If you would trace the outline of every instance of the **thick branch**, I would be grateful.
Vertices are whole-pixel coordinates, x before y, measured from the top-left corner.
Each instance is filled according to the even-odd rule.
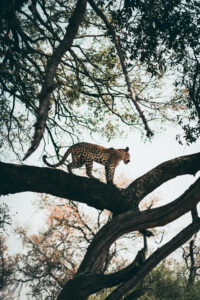
[[[81,288],[81,293],[85,296],[84,294],[90,295],[99,291],[104,288],[107,288],[115,286],[121,283],[122,282],[126,281],[131,277],[137,272],[138,272],[140,267],[143,262],[143,256],[144,249],[140,250],[142,251],[139,251],[135,259],[130,265],[126,267],[122,270],[118,271],[117,272],[105,275],[101,273],[99,274],[86,274],[82,275],[80,274],[73,279],[65,285],[64,289],[61,292],[57,300],[62,300],[66,298],[67,300],[69,297],[69,295],[74,294],[74,291],[77,291],[76,299],[80,299],[80,286]],[[68,295],[68,298],[65,296]]]
[[[138,213],[131,210],[119,215],[112,220],[103,227],[97,234],[93,241],[90,245],[88,249],[87,253],[80,267],[80,272],[95,272],[100,264],[102,264],[102,259],[104,256],[104,252],[107,251],[115,240],[124,234],[132,231],[145,229],[152,228],[165,225],[175,220],[189,211],[200,201],[200,177],[187,191],[174,201],[164,206],[157,208],[145,211]]]
[[[146,133],[147,131],[147,136],[149,137],[153,136],[153,133],[149,127],[146,119],[143,112],[140,107],[137,101],[137,98],[131,83],[129,76],[128,71],[126,67],[125,60],[119,44],[118,38],[114,29],[114,28],[103,13],[102,10],[99,9],[93,0],[88,0],[89,3],[96,13],[103,21],[104,22],[109,33],[112,37],[114,41],[115,47],[121,64],[122,70],[123,72],[130,96],[134,105],[137,110],[142,121],[145,127]]]
[[[142,199],[162,184],[171,179],[181,175],[188,174],[195,175],[200,169],[200,153],[195,153],[195,154],[183,156],[167,161],[159,165],[139,178],[132,182],[126,190],[124,190],[124,193],[130,194],[132,198],[130,201],[133,202],[136,207]]]
[[[130,209],[137,205],[145,196],[166,181],[180,175],[189,174],[195,174],[200,168],[200,153],[185,156],[170,160],[158,166],[135,181],[125,190],[119,190],[115,188],[88,178],[71,175],[60,170],[56,169],[34,167],[32,166],[24,166],[12,164],[0,163],[0,195],[6,195],[10,193],[16,193],[30,191],[40,193],[45,193],[60,197],[85,203],[98,209],[107,209],[117,214],[121,213]]]
[[[107,209],[114,211],[123,212],[125,209],[133,205],[127,206],[123,203],[130,203],[129,199],[137,185],[142,190],[138,182],[142,183],[141,177],[133,183],[125,190],[118,190],[118,189],[88,178],[72,175],[59,170],[48,168],[43,168],[0,163],[0,195],[5,195],[9,193],[16,193],[26,191],[30,191],[42,193],[48,193],[56,196],[73,200],[79,201],[100,209]],[[77,279],[84,278],[85,274],[97,274],[105,259],[105,254],[109,249],[112,243],[120,236],[131,231],[137,231],[164,225],[178,218],[195,207],[200,199],[200,179],[198,179],[185,193],[176,200],[169,204],[158,208],[136,213],[134,210],[130,210],[117,216],[100,230],[89,247],[86,255],[81,265],[77,274]],[[196,173],[199,167],[199,153],[182,157],[167,162],[157,167],[143,176],[144,184],[144,189],[148,191],[158,186],[165,180],[179,175]],[[100,277],[98,283],[109,284],[106,280],[111,278]],[[115,277],[115,282],[119,281],[119,277]],[[150,189],[147,184],[148,180],[151,187]],[[195,217],[195,224],[198,220]],[[119,273],[115,276],[118,276],[123,273]],[[142,197],[141,190],[139,196]],[[137,271],[133,268],[131,271]],[[164,179],[160,179],[163,175]],[[156,180],[156,173],[158,178]]]
[[[0,163],[0,195],[4,195],[29,191],[39,193],[45,193],[64,198],[84,203],[101,210],[105,209],[112,210],[112,205],[114,208],[115,202],[120,208],[121,202],[119,190],[116,188],[92,179],[86,177],[82,177],[67,173],[61,170],[56,169],[35,167],[31,166]]]
[[[100,274],[96,274],[96,270],[94,269],[83,268],[83,264],[82,266],[74,279],[67,282],[65,286],[59,295],[58,300],[71,299],[86,299],[89,295],[98,291],[102,289],[114,286],[122,283],[118,288],[106,298],[110,300],[119,299],[126,294],[129,290],[133,288],[157,265],[165,258],[179,247],[189,239],[195,233],[200,229],[200,218],[193,223],[187,227],[178,234],[168,242],[156,251],[144,262],[143,255],[143,250],[139,252],[134,262],[127,267],[120,271],[108,275]],[[195,185],[190,190],[189,194],[185,195],[183,200],[187,201],[187,197],[191,198],[197,196]],[[117,230],[116,224],[112,224],[112,233]],[[157,216],[157,220],[159,224],[162,224],[162,214],[159,221],[159,216]],[[91,262],[90,260],[91,257],[87,259],[87,263],[89,266]],[[92,259],[98,260],[97,255]],[[199,193],[200,181],[199,179],[198,188]],[[169,222],[171,217],[168,217]],[[103,235],[105,232],[103,229]],[[131,231],[131,228],[128,229]],[[200,195],[198,198],[200,199]],[[104,226],[107,227],[108,230],[108,226]]]
[[[48,117],[48,112],[50,108],[50,96],[53,91],[59,84],[54,82],[54,78],[59,64],[65,52],[69,50],[78,31],[81,22],[82,22],[86,9],[87,0],[78,0],[77,5],[72,15],[67,28],[66,33],[63,39],[52,55],[47,65],[45,72],[45,80],[40,94],[39,101],[40,102],[39,107],[37,121],[35,125],[35,133],[32,142],[31,146],[23,159],[24,160],[32,154],[36,150],[39,145],[44,133],[47,119]]]

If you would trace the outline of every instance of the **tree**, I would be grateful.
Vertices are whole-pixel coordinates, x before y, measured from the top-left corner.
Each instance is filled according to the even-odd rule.
[[[0,292],[1,296],[5,296],[4,293],[7,288],[6,296],[10,297],[8,298],[10,299],[14,299],[13,291],[9,289],[12,284],[13,284],[12,277],[16,270],[15,267],[18,262],[18,255],[10,256],[8,252],[8,248],[6,244],[6,240],[5,236],[1,235],[0,238]],[[7,298],[5,297],[5,299],[9,299]]]
[[[163,182],[178,175],[187,174],[194,174],[199,168],[199,154],[194,154],[166,162],[157,167],[130,184],[128,188],[120,190],[100,182],[83,177],[68,174],[60,170],[27,166],[14,165],[5,163],[1,163],[1,194],[14,193],[29,190],[29,191],[49,193],[55,195],[86,203],[98,209],[109,209],[118,215],[98,232],[88,248],[85,256],[74,279],[68,281],[64,287],[58,299],[76,298],[83,299],[104,287],[106,288],[117,285],[123,282],[109,297],[120,297],[141,280],[164,258],[184,243],[198,230],[200,225],[198,218],[194,217],[193,222],[185,228],[176,236],[145,260],[143,250],[141,250],[134,261],[126,268],[118,272],[106,275],[102,273],[103,268],[108,249],[116,239],[127,232],[162,226],[176,219],[188,211],[193,210],[199,199],[199,180],[196,181],[186,192],[173,202],[162,207],[140,212],[136,209],[137,205],[144,197],[147,194],[153,190]],[[79,190],[73,188],[78,186]],[[29,179],[31,173],[32,180]]]
[[[9,210],[9,208],[5,203],[1,205],[0,206],[0,230],[5,230],[6,225],[10,225],[11,223],[11,218]]]
[[[26,295],[30,295],[35,299],[56,299],[60,291],[63,287],[66,281],[74,277],[88,246],[97,232],[110,218],[108,215],[98,211],[96,215],[91,216],[73,202],[64,203],[63,199],[57,199],[57,205],[49,204],[47,223],[47,229],[43,230],[38,234],[29,234],[22,228],[17,228],[17,234],[20,235],[22,242],[26,250],[24,254],[18,255],[18,261],[15,265],[15,273],[12,277],[13,283],[22,284],[26,284]],[[113,271],[118,268],[120,258],[120,251],[122,246],[118,243],[113,246],[106,261],[104,268],[108,272],[110,266]],[[132,234],[129,238],[136,240]],[[51,196],[47,203],[52,202]],[[125,250],[123,246],[123,251]]]
[[[143,295],[137,299],[142,300],[149,300],[147,299],[156,300],[161,300],[163,299],[168,300],[175,299],[179,300],[194,299],[199,300],[199,291],[198,284],[199,284],[198,280],[194,286],[188,286],[185,280],[182,270],[182,266],[174,263],[173,268],[172,265],[168,268],[168,260],[164,261],[148,275],[145,279],[143,283],[140,287],[143,293]]]
[[[14,152],[22,154],[25,143],[31,141],[31,145],[25,155],[24,159],[30,156],[38,147],[44,136],[45,128],[58,158],[60,148],[65,147],[62,143],[63,132],[73,139],[74,134],[78,135],[79,125],[94,131],[104,119],[110,125],[104,133],[113,134],[116,122],[121,121],[127,125],[141,127],[148,137],[154,135],[148,121],[158,117],[162,120],[168,117],[174,119],[178,116],[186,130],[186,140],[192,143],[199,135],[199,58],[198,53],[199,25],[199,4],[195,1],[191,4],[187,1],[126,1],[114,4],[113,1],[107,1],[79,0],[74,2],[48,1],[33,0],[29,2],[23,1],[11,11],[16,20],[11,24],[8,20],[8,14],[3,14],[0,36],[2,41],[1,48],[1,107],[2,121],[1,125],[2,141],[6,141]],[[200,223],[196,208],[199,201],[200,180],[198,179],[190,188],[174,201],[164,206],[139,212],[138,206],[142,199],[163,183],[178,176],[186,174],[196,175],[200,168],[200,152],[167,161],[156,167],[128,185],[125,189],[118,189],[92,179],[68,174],[65,171],[0,162],[0,195],[30,191],[38,193],[45,193],[87,204],[99,210],[107,209],[113,213],[113,219],[101,228],[92,240],[74,277],[65,283],[57,299],[87,299],[90,295],[103,289],[117,286],[106,299],[128,299],[130,293],[144,277],[166,257],[190,238],[200,229]],[[192,215],[192,223],[151,255],[147,256],[147,242],[128,266],[109,274],[103,271],[111,245],[120,237],[128,232],[139,231],[147,234],[147,229],[165,225],[190,211]],[[161,102],[149,96],[150,86],[154,88],[165,71],[177,72],[175,93]],[[90,46],[83,47],[88,34],[92,38]],[[184,118],[189,115],[195,126],[185,123]],[[34,117],[36,121],[33,140],[31,127]],[[16,135],[18,137],[17,144],[22,146],[20,152],[15,146]],[[83,115],[74,110],[78,107],[83,107]],[[104,41],[103,50],[98,46]],[[115,118],[111,124],[110,116]]]
[[[199,267],[200,269],[199,262],[199,254],[200,250],[198,245],[195,244],[197,244],[196,239],[197,239],[197,235],[195,234],[193,238],[190,240],[189,244],[182,247],[183,253],[183,257],[188,275],[188,278],[187,283],[188,281],[188,286],[193,285],[194,285],[196,279],[199,275]]]

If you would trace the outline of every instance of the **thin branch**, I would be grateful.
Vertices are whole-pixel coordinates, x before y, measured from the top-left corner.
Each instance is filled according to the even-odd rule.
[[[153,133],[149,127],[146,119],[143,112],[140,107],[137,101],[137,97],[135,92],[131,84],[127,68],[125,63],[125,59],[121,50],[118,38],[114,29],[114,28],[103,13],[97,6],[93,0],[88,0],[89,3],[99,17],[102,19],[106,26],[109,33],[112,37],[114,41],[115,46],[118,56],[119,57],[122,69],[130,96],[131,99],[142,120],[143,123],[146,131],[149,138],[153,136]]]
[[[99,97],[102,101],[104,105],[108,108],[108,110],[112,112],[112,114],[116,115],[121,121],[127,125],[132,125],[132,124],[125,121],[121,115],[111,108],[109,104],[105,101],[104,97],[99,86],[96,82],[92,77],[84,65],[72,50],[70,52],[73,56],[76,60],[77,59],[82,66],[85,72],[88,77],[93,83],[98,92]]]

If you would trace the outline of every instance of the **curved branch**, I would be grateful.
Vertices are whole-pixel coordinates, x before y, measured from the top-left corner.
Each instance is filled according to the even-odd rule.
[[[122,218],[117,217],[108,224],[103,227],[97,235],[102,237],[99,239],[95,238],[90,246],[81,266],[74,279],[68,281],[59,295],[57,300],[66,299],[87,299],[88,296],[102,289],[119,285],[119,287],[110,294],[106,299],[110,300],[121,299],[129,290],[134,288],[155,266],[189,239],[200,229],[200,218],[191,224],[160,248],[153,253],[148,259],[144,260],[144,248],[140,251],[133,262],[127,267],[120,271],[106,275],[97,272],[100,263],[102,266],[102,261],[104,254],[109,248],[107,237],[111,235],[115,236],[115,240],[119,235],[114,233],[124,226],[125,226],[129,232],[135,229],[131,226],[131,222],[135,223],[135,217],[137,225],[141,227],[144,221],[151,222],[152,226],[160,226],[165,224],[178,217],[179,213],[178,210],[187,203],[182,212],[190,209],[189,207],[191,203],[200,201],[200,197],[199,193],[200,189],[200,178],[189,190],[171,204],[163,206],[162,208],[154,209],[154,213],[149,215],[149,211],[145,212],[146,216],[144,218],[132,212],[128,212],[130,219],[127,223],[127,213],[122,214]],[[101,254],[94,251],[95,246],[101,245]],[[106,242],[104,243],[103,241],[105,236]],[[167,211],[166,215],[163,211]]]
[[[138,206],[139,202],[146,196],[162,184],[169,180],[181,175],[188,174],[195,175],[200,169],[200,153],[196,153],[190,155],[182,156],[162,163],[145,174],[137,179],[128,186],[126,190],[124,190],[124,195],[131,195],[134,206]]]
[[[106,209],[110,210],[116,215],[138,206],[136,205],[149,193],[166,181],[180,175],[189,174],[195,174],[200,168],[200,153],[199,153],[176,158],[163,163],[145,174],[130,184],[127,189],[121,190],[89,178],[72,175],[58,169],[44,168],[23,165],[8,164],[0,162],[0,195],[6,195],[10,193],[16,193],[30,191],[40,193],[45,193],[64,198],[84,203],[101,210]]]
[[[39,101],[39,107],[37,121],[35,125],[35,133],[32,141],[31,146],[23,159],[24,160],[30,156],[37,148],[39,145],[44,133],[47,119],[48,117],[48,112],[50,108],[50,97],[52,92],[58,87],[59,83],[54,82],[54,78],[59,64],[65,52],[69,50],[78,31],[81,22],[82,22],[86,9],[87,0],[78,0],[77,5],[72,15],[67,28],[66,33],[63,39],[52,55],[47,65],[45,72],[45,78],[43,86],[40,94]]]
[[[94,239],[90,245],[83,261],[80,267],[79,272],[84,272],[88,273],[97,271],[102,262],[105,251],[107,251],[115,240],[124,234],[133,231],[139,231],[145,229],[152,228],[165,225],[175,220],[189,211],[200,201],[200,177],[187,191],[178,198],[172,202],[168,204],[161,207],[148,210],[140,212],[139,213],[131,210],[119,215],[113,219],[108,223],[99,231]]]
[[[144,251],[144,249],[140,250],[142,251],[139,251],[136,257],[133,262],[122,270],[118,271],[114,273],[108,274],[105,275],[101,273],[99,274],[80,274],[73,279],[67,282],[67,283],[64,288],[59,295],[57,299],[58,300],[67,299],[66,294],[70,299],[72,298],[68,296],[74,293],[75,289],[77,292],[76,299],[80,299],[80,285],[81,287],[81,291],[87,291],[88,295],[90,295],[97,292],[103,288],[107,288],[115,286],[119,284],[124,281],[126,281],[131,277],[137,272],[138,272],[140,267],[143,263],[143,259],[142,259]]]

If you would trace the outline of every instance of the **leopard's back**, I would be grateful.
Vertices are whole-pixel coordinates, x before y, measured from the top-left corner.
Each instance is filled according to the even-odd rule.
[[[108,161],[110,158],[110,153],[109,149],[99,145],[82,142],[83,143],[78,143],[72,146],[71,149],[72,156],[75,160],[79,159],[86,162],[91,161],[92,161],[105,165]]]

